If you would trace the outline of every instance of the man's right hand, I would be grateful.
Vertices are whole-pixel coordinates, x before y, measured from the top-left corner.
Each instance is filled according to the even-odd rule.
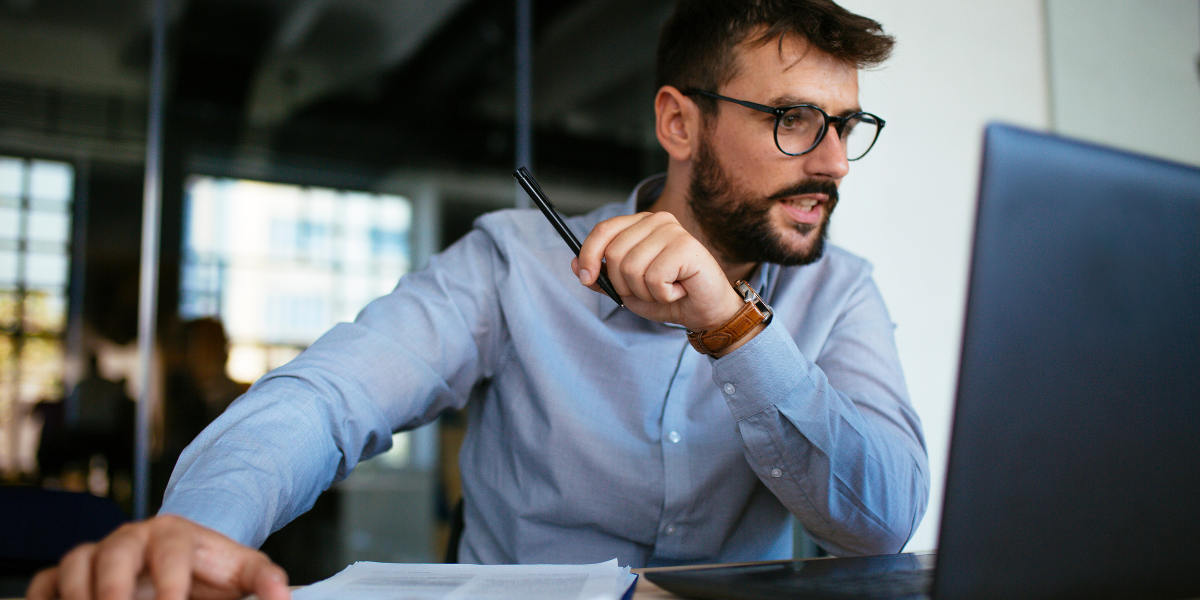
[[[57,566],[37,573],[26,592],[26,600],[149,600],[154,597],[160,600],[234,600],[256,593],[261,600],[290,600],[286,573],[264,554],[242,545],[219,533],[178,516],[163,515],[140,522],[124,525],[99,542],[79,546],[69,552]]]

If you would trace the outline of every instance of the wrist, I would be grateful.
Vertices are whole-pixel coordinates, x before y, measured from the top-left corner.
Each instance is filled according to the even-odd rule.
[[[744,281],[739,280],[735,285],[736,290],[741,299],[741,303],[731,317],[717,327],[699,331],[688,328],[687,337],[694,349],[703,354],[713,355],[718,358],[737,348],[753,337],[767,325],[773,316],[771,310],[754,290]]]
[[[715,330],[730,322],[745,306],[745,300],[733,285],[727,289],[727,293],[723,299],[723,305],[721,309],[710,316],[707,322],[697,324],[695,327],[688,326],[687,331],[704,332]]]

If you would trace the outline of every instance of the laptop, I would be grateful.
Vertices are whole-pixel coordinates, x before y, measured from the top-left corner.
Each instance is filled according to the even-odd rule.
[[[938,553],[827,559],[646,573],[649,580],[684,597],[736,600],[792,598],[932,598],[936,600],[1075,598],[1200,598],[1200,169],[1003,125],[990,125],[986,132],[968,299]]]

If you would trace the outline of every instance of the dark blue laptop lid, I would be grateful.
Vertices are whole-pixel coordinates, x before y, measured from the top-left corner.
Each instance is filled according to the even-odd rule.
[[[940,600],[1003,598],[1160,598],[1200,596],[1200,169],[996,124],[987,128],[971,275],[934,594]]]
[[[987,128],[955,414],[932,597],[938,600],[1073,598],[1200,598],[1200,169],[1002,125]],[[930,570],[933,556],[903,554],[647,573],[647,579],[676,593],[693,598],[757,600],[784,598],[925,598],[920,577],[892,576]]]

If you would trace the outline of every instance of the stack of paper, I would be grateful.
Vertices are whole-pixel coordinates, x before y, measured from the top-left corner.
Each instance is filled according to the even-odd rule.
[[[618,567],[617,559],[589,565],[495,565],[409,564],[357,562],[330,578],[296,591],[293,595],[294,600],[476,600],[619,600],[631,596],[637,577],[628,567]]]

